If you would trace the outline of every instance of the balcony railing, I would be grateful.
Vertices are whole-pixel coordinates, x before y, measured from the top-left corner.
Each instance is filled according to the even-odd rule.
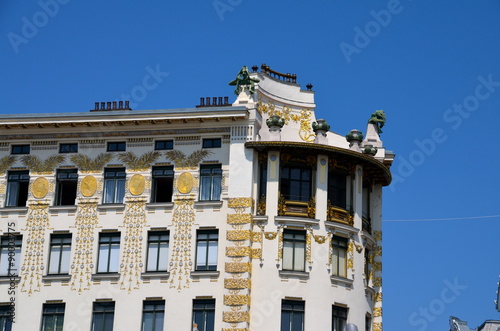
[[[266,197],[267,196],[263,195],[258,199],[257,206],[257,215],[265,215],[266,213]]]
[[[345,210],[337,207],[334,207],[328,200],[327,211],[327,220],[344,224],[351,226],[355,225],[354,224],[354,219],[352,214]]]
[[[315,218],[316,211],[316,207],[315,198],[312,196],[308,202],[300,201],[286,200],[281,193],[278,202],[278,216],[293,216],[311,218]]]

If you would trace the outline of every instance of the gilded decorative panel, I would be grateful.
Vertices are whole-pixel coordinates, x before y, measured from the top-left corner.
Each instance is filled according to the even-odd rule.
[[[247,224],[251,223],[252,219],[252,215],[248,213],[244,214],[228,214],[227,217],[227,223],[230,224]]]
[[[83,290],[89,290],[91,285],[91,276],[93,272],[93,255],[95,234],[95,230],[98,226],[98,214],[97,209],[98,203],[97,199],[81,199],[77,205],[77,210],[74,228],[77,228],[75,241],[72,248],[74,252],[70,272],[72,276],[70,285],[72,290],[77,290],[80,295]]]
[[[250,279],[242,278],[227,278],[229,279],[224,279],[224,287],[227,289],[250,289],[251,287],[251,281]]]
[[[188,288],[190,285],[190,272],[192,268],[192,258],[191,247],[192,237],[191,233],[195,218],[194,203],[193,197],[189,197],[185,199],[178,199],[174,201],[174,206],[172,223],[173,231],[173,243],[172,247],[174,248],[169,266],[170,278],[170,287],[175,288],[179,291],[183,288]]]
[[[142,249],[144,241],[142,235],[144,226],[146,225],[146,198],[132,198],[127,201],[126,206],[125,215],[122,226],[124,229],[125,234],[122,253],[122,258],[120,266],[120,273],[121,277],[120,284],[121,289],[125,289],[130,292],[133,289],[138,289],[141,282],[141,273],[144,266],[142,256],[143,256]]]
[[[373,331],[382,331],[382,323],[380,322],[377,322],[373,323]]]
[[[241,262],[227,262],[225,265],[225,271],[231,273],[236,273],[251,272],[251,263]]]
[[[256,248],[251,250],[251,257],[253,258],[262,259],[262,249],[260,248]]]
[[[262,238],[263,236],[262,232],[251,232],[251,238],[252,242],[262,242]]]
[[[235,311],[231,311],[229,312],[223,312],[223,321],[225,322],[234,323],[245,322],[249,322],[250,316],[249,317],[249,312]]]
[[[31,191],[34,197],[38,199],[44,198],[48,193],[49,191],[49,184],[48,180],[44,177],[40,177],[36,179],[35,179],[31,185]]]
[[[250,230],[228,230],[227,233],[227,240],[232,240],[230,241],[239,240],[245,240],[250,239]]]
[[[228,201],[228,207],[231,208],[235,209],[236,208],[248,208],[252,206],[253,204],[253,199],[251,198],[230,198]]]
[[[375,287],[379,287],[382,286],[382,278],[380,277],[374,277],[373,280],[373,284]]]
[[[382,240],[382,231],[374,231],[373,234],[374,239],[376,239],[378,241]]]
[[[374,308],[373,312],[373,316],[376,317],[381,317],[382,315],[382,309],[381,307],[377,307],[375,308]]]
[[[50,229],[49,214],[49,202],[31,202],[30,200],[28,207],[28,215],[25,229],[22,230],[27,232],[26,248],[23,247],[24,252],[23,261],[20,274],[21,279],[21,283],[20,287],[22,292],[27,292],[30,296],[34,291],[39,292],[41,285],[41,279],[44,272],[45,264],[44,258],[45,234],[46,230]]]
[[[251,251],[250,247],[246,246],[243,246],[239,247],[226,247],[226,256],[232,257],[230,256],[239,257],[249,256]]]
[[[230,306],[245,305],[249,305],[250,303],[250,296],[248,295],[224,295],[224,305]]]

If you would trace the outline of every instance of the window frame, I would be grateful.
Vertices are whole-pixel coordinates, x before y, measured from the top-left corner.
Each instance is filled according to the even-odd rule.
[[[340,171],[330,171],[328,177],[328,191],[327,195],[331,205],[335,207],[340,209],[347,210],[349,204],[347,195],[348,189],[347,184],[348,174]]]
[[[174,148],[174,140],[156,140],[155,143],[155,150],[173,150]],[[162,145],[164,146],[161,146]]]
[[[280,180],[279,185],[280,189],[280,193],[284,198],[285,200],[292,201],[309,202],[313,196],[314,187],[314,173],[313,168],[305,165],[290,164],[292,165],[284,165],[280,170]],[[292,178],[294,174],[291,173],[298,170],[300,171],[300,178],[298,179]],[[309,179],[304,179],[306,171],[308,173]],[[298,185],[299,187],[298,189],[293,187]]]
[[[56,188],[54,204],[56,206],[68,206],[75,205],[77,195],[78,181],[78,169],[58,169],[56,176]],[[73,204],[66,203],[67,200],[73,200]]]
[[[71,233],[65,233],[63,234],[51,234],[49,246],[49,252],[48,265],[47,269],[48,275],[68,275],[70,270],[72,235]],[[52,271],[52,265],[54,254],[56,254],[58,254],[57,271],[55,272]],[[68,267],[66,272],[62,272],[62,267],[64,264]],[[69,248],[69,251],[67,251],[67,254],[63,254],[66,252],[65,248]],[[56,253],[52,250],[55,249],[59,251]],[[63,261],[64,258],[67,261]]]
[[[216,271],[218,262],[218,248],[219,234],[218,229],[198,229],[196,235],[196,246],[195,267],[195,271]],[[204,247],[205,251],[205,255],[201,261],[200,251],[204,248],[199,245],[203,244],[207,245]],[[215,264],[211,264],[211,256],[213,260],[215,256]],[[214,251],[213,244],[215,241],[215,253]],[[207,238],[199,238],[202,236]],[[204,264],[199,264],[200,261]],[[212,236],[216,234],[216,237]]]
[[[349,239],[345,237],[333,235],[331,240],[332,250],[332,275],[343,278],[347,278],[347,254],[349,242]],[[343,252],[343,261],[342,270],[340,267],[341,260],[341,256],[340,252]]]
[[[107,152],[122,152],[126,151],[126,141],[111,141],[107,142]]]
[[[127,177],[126,170],[125,168],[105,168],[104,171],[104,181],[103,204],[122,204],[125,196],[125,189]],[[109,199],[112,201],[108,201],[108,190],[112,189],[112,197]],[[110,175],[114,173],[113,177]],[[107,184],[111,182],[111,185]]]
[[[114,320],[115,306],[115,301],[93,301],[92,315],[91,330],[94,331],[113,331]],[[111,328],[105,328],[106,326],[105,321],[106,315],[112,315],[112,319]],[[96,315],[102,315],[102,319],[103,323],[99,329],[97,329],[96,320]],[[102,308],[102,310],[97,310],[97,308]]]
[[[15,171],[8,171],[7,176],[7,190],[5,203],[5,207],[26,207],[28,196],[30,180],[30,175],[28,170],[17,170]],[[11,197],[13,193],[15,196],[15,204],[11,204]],[[11,176],[19,176],[19,179],[11,179]],[[20,200],[24,200],[24,203],[20,203]],[[20,199],[24,197],[26,199]]]
[[[203,149],[210,148],[221,148],[222,146],[222,138],[203,138],[202,141],[202,147]]]
[[[173,166],[156,166],[152,168],[152,182],[151,203],[167,203],[172,202],[174,179],[175,174]],[[164,199],[158,199],[159,194],[157,193],[161,192],[159,188],[161,185],[162,191],[164,186],[167,188],[166,193],[160,194],[160,198],[164,196]],[[159,200],[166,200],[164,201],[157,201]]]
[[[119,271],[120,246],[121,242],[121,232],[101,232],[99,235],[98,249],[98,253],[96,271],[97,274],[103,274],[118,273]],[[102,256],[100,251],[107,245],[106,266],[104,271],[100,269]],[[118,247],[118,249],[115,262],[112,261],[113,256],[112,252],[114,247]]]
[[[215,311],[216,299],[193,299],[192,320],[192,324],[198,324],[198,331],[214,331],[215,323]],[[197,323],[197,312],[202,312],[202,323]]]
[[[350,310],[346,307],[342,307],[334,305],[332,307],[332,331],[343,331],[345,327],[347,324],[348,314],[348,310]],[[346,315],[344,316],[341,315]]]
[[[283,231],[283,240],[282,257],[283,255],[282,266],[283,270],[285,271],[306,272],[306,244],[307,234],[305,230],[285,229]],[[297,261],[298,262],[296,254],[297,254],[299,249],[300,249],[299,244],[303,246],[302,248],[303,252],[302,256],[299,256],[300,261],[302,264],[303,268],[300,268],[300,266],[296,266]],[[284,261],[288,259],[288,253],[290,250],[292,254],[291,259],[291,268],[288,267],[288,263]],[[291,249],[286,249],[288,248],[287,244],[291,244]],[[303,238],[297,238],[300,234]],[[286,237],[292,235],[292,238]]]
[[[305,325],[305,301],[299,300],[292,300],[282,299],[281,312],[280,327],[280,331],[304,331]],[[284,317],[289,315],[288,319],[289,323],[288,326],[284,325],[285,322]],[[296,320],[296,314],[299,318],[302,317],[300,322]],[[302,325],[296,325],[297,322],[298,322]],[[286,306],[290,306],[290,308],[286,308]]]
[[[169,230],[165,231],[149,231],[148,234],[147,248],[146,267],[146,272],[164,272],[168,271],[169,255],[170,243]],[[156,261],[154,270],[149,269],[150,265],[151,249],[152,249],[151,244],[157,244],[156,251]],[[160,268],[161,256],[165,256],[166,259],[165,264],[165,268]],[[162,249],[161,245],[166,243],[166,248],[164,249],[167,251],[162,254]],[[157,236],[160,238],[153,240],[151,237],[153,236]],[[162,236],[166,236],[166,238],[162,238]]]
[[[44,303],[42,308],[42,312],[41,331],[55,331],[62,330],[64,326],[65,303]],[[53,318],[55,321],[51,327],[46,327],[46,320],[49,317]],[[55,309],[55,311],[46,311],[49,309]],[[61,322],[59,326],[58,323],[61,319],[62,323]]]
[[[15,315],[11,305],[0,305],[0,330],[3,331],[11,331],[12,329],[13,320]]]
[[[60,143],[59,146],[59,153],[64,154],[74,153],[78,153],[78,143]],[[67,148],[68,148],[68,150],[64,150]]]
[[[22,235],[18,234],[8,234],[0,237],[0,266],[3,266],[0,270],[0,277],[8,277],[19,276],[19,267],[21,266],[22,248]],[[9,252],[12,251],[10,247],[14,247],[14,254],[13,259],[8,260],[10,259]],[[7,268],[6,273],[3,272],[3,267],[5,259]],[[15,271],[12,274],[11,271]],[[13,245],[10,243],[14,243]],[[11,238],[14,237],[14,239]]]
[[[30,149],[30,144],[15,144],[11,145],[11,155],[26,155],[30,154],[31,148]],[[18,151],[16,151],[17,148],[21,149]]]
[[[142,318],[141,331],[164,331],[165,315],[165,300],[144,300],[143,303]],[[152,313],[153,317],[152,319],[153,323],[152,324],[152,328],[147,328],[145,327],[147,313]],[[161,321],[162,319],[161,325],[157,325],[157,319],[156,315],[162,313]],[[146,305],[151,305],[154,307],[151,309],[147,309]],[[160,309],[156,308],[160,305]]]
[[[200,164],[199,195],[199,201],[220,201],[221,196],[222,192],[222,173],[223,173],[221,164]],[[209,180],[209,184],[206,184],[206,178],[210,179]]]

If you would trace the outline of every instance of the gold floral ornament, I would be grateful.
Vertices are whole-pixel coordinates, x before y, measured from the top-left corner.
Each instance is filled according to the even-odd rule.
[[[101,172],[102,168],[115,156],[110,153],[101,153],[93,159],[84,154],[79,153],[71,156],[70,159],[79,169],[81,171],[85,173],[90,173]]]
[[[132,152],[128,152],[122,153],[118,155],[118,159],[126,165],[132,171],[143,171],[148,170],[151,166],[160,156],[160,152],[156,151],[151,151],[145,153],[138,157]]]
[[[65,155],[54,155],[50,156],[44,160],[40,159],[37,155],[26,155],[21,158],[21,162],[30,169],[30,171],[34,173],[45,174],[51,174],[58,165],[65,161]]]
[[[40,177],[35,180],[32,185],[31,188],[32,193],[35,198],[39,199],[43,198],[48,194],[49,188],[49,184],[48,180],[44,177]]]
[[[193,177],[190,173],[186,172],[185,172],[181,174],[177,180],[177,189],[180,193],[185,194],[190,193],[194,185],[194,181]]]
[[[143,176],[139,174],[136,174],[131,177],[129,184],[129,190],[131,194],[137,196],[137,195],[141,195],[144,191],[145,187],[145,181],[144,176]]]
[[[277,232],[265,232],[264,235],[266,239],[271,240],[275,239],[277,235]]]
[[[10,155],[0,158],[0,174],[5,174],[6,170],[13,164],[15,163],[16,159],[16,157],[11,155]]]
[[[90,197],[94,195],[97,189],[97,180],[94,176],[88,175],[87,176],[83,178],[80,184],[80,190],[81,194],[85,197]]]
[[[325,243],[326,239],[326,236],[316,235],[314,235],[314,238],[317,243],[321,244]]]
[[[201,161],[208,156],[212,154],[212,152],[207,150],[202,150],[196,151],[187,156],[181,151],[175,150],[171,151],[167,151],[165,154],[166,158],[174,162],[176,168],[196,168]]]

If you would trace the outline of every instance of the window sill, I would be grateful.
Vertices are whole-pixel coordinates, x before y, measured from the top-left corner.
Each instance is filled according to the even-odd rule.
[[[76,205],[67,205],[63,206],[50,206],[49,209],[50,212],[59,211],[76,211],[77,207]]]
[[[256,223],[266,223],[268,220],[268,216],[266,215],[255,215],[257,216],[253,216],[253,221]]]
[[[191,271],[190,275],[194,278],[208,278],[206,277],[214,278],[218,278],[220,274],[220,271],[214,270],[216,271]]]
[[[332,285],[333,284],[338,284],[343,285],[347,287],[352,287],[353,283],[353,281],[354,280],[339,276],[331,275],[330,277]]]
[[[195,202],[194,206],[197,207],[216,207],[221,208],[223,203],[223,201],[222,201],[216,200],[218,201],[199,201]]]
[[[279,273],[280,277],[289,278],[310,279],[309,278],[309,272],[301,271],[294,271],[284,270],[280,270]]]
[[[276,222],[287,225],[287,224],[292,225],[315,225],[319,224],[319,219],[306,218],[302,217],[286,216],[276,216],[275,219]]]
[[[63,281],[67,282],[70,281],[71,277],[71,275],[67,274],[53,274],[51,275],[46,275],[42,276],[42,280],[45,281]]]
[[[356,228],[348,225],[336,222],[329,221],[325,221],[325,226],[331,229],[333,229],[339,232],[342,232],[348,234],[357,234],[359,231],[360,230]]]
[[[362,231],[361,235],[364,240],[368,243],[369,243],[373,246],[376,246],[376,242],[377,243],[374,237],[369,233],[368,232]]]
[[[92,274],[92,280],[105,280],[118,281],[120,277],[120,274],[118,273],[101,273],[97,274]]]
[[[174,202],[163,202],[159,203],[153,202],[152,203],[148,203],[146,204],[146,208],[149,210],[154,209],[158,209],[162,208],[167,209],[173,209],[174,204],[172,203]]]
[[[369,294],[371,297],[374,297],[376,293],[376,292],[373,288],[369,286],[365,286],[365,293],[368,297]]]
[[[3,275],[1,276],[0,277],[0,283],[11,283],[9,282],[14,281],[15,283],[19,283],[20,282],[20,278],[19,275],[13,276],[7,276]]]
[[[121,209],[125,209],[125,204],[121,203],[116,203],[118,204],[104,204],[98,205],[98,210],[110,210],[114,209],[117,210]]]
[[[5,212],[27,212],[28,208],[29,207],[25,207],[9,206],[5,206],[2,211]]]
[[[165,271],[151,271],[147,272],[143,272],[140,276],[144,279],[151,279],[162,278],[166,279],[169,278],[170,274],[169,272]]]

